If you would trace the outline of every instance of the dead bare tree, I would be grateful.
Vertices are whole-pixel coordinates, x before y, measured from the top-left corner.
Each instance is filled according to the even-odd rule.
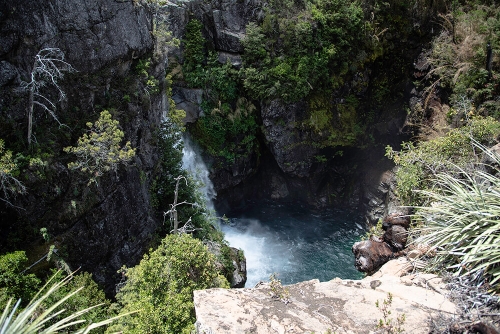
[[[195,232],[198,229],[193,225],[190,217],[183,227],[179,228],[178,214],[177,210],[177,206],[181,205],[186,204],[194,206],[198,204],[192,203],[186,201],[178,202],[178,196],[179,184],[181,180],[184,180],[187,186],[187,178],[181,175],[176,178],[175,177],[176,183],[174,194],[174,203],[170,204],[170,210],[163,213],[165,218],[168,214],[171,225],[171,228],[173,228],[170,232],[175,234],[179,233],[179,234]]]
[[[47,94],[42,93],[43,88],[50,85],[56,88],[58,94],[58,98],[56,102],[63,100],[66,96],[59,84],[59,80],[63,78],[64,72],[74,72],[76,71],[65,59],[64,53],[58,48],[44,48],[37,53],[30,75],[30,82],[22,82],[22,87],[29,91],[29,97],[27,109],[28,119],[28,143],[31,144],[32,135],[33,115],[34,106],[37,105],[47,112],[61,125],[56,114],[56,107],[55,102],[51,100]]]

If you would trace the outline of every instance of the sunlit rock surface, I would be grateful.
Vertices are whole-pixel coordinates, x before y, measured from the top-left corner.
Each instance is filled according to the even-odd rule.
[[[195,291],[194,296],[197,321],[197,333],[324,333],[329,331],[339,333],[376,333],[376,323],[382,318],[382,313],[376,306],[377,299],[381,305],[388,296],[389,291],[393,296],[390,318],[395,322],[399,315],[405,314],[406,320],[403,327],[407,333],[429,333],[428,320],[430,316],[436,316],[440,313],[447,315],[455,313],[455,305],[444,297],[446,291],[440,278],[430,274],[420,275],[416,274],[410,275],[405,274],[412,268],[406,257],[388,262],[375,275],[359,280],[342,280],[337,278],[328,282],[313,280],[286,286],[290,294],[288,303],[272,297],[272,290],[268,284],[249,289],[214,289]]]

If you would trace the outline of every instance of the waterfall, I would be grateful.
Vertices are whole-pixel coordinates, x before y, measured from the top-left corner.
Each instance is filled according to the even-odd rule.
[[[243,212],[233,214],[230,224],[222,224],[221,228],[231,246],[242,249],[247,259],[247,287],[253,287],[258,281],[267,281],[272,273],[277,273],[285,285],[315,278],[325,281],[337,277],[354,279],[362,276],[354,269],[351,246],[365,232],[359,223],[362,217],[343,211],[335,211],[313,212],[303,207],[298,203],[281,204],[270,201],[257,203]],[[205,198],[207,208],[215,213],[213,202],[217,195],[209,176],[209,172],[199,153],[198,149],[188,137],[184,136],[183,166],[202,186],[200,190]]]
[[[182,166],[185,170],[189,171],[196,180],[201,183],[200,191],[202,192],[206,201],[206,205],[207,209],[214,211],[214,206],[213,202],[217,195],[212,182],[209,177],[209,171],[201,157],[201,154],[199,154],[199,150],[192,141],[187,136],[183,136],[183,141],[184,145],[183,150]]]

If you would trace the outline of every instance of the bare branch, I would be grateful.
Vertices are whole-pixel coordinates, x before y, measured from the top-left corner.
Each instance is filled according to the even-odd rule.
[[[61,125],[56,114],[56,105],[45,95],[41,92],[42,88],[50,85],[56,88],[58,93],[58,101],[64,100],[66,96],[59,84],[59,80],[63,78],[65,72],[77,72],[65,59],[64,53],[59,48],[44,48],[37,53],[30,76],[30,82],[22,82],[21,85],[22,88],[29,91],[29,98],[27,110],[28,118],[28,143],[31,144],[33,116],[33,106],[37,105],[47,112]]]

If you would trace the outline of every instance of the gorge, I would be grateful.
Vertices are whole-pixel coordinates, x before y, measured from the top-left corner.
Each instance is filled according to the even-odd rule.
[[[457,135],[437,148],[411,143],[458,133],[449,129],[468,125],[481,141],[492,145],[498,136],[496,122],[499,114],[498,37],[500,17],[494,4],[438,1],[256,0],[171,0],[20,0],[0,3],[0,254],[25,251],[27,266],[56,249],[61,262],[44,264],[32,270],[45,280],[51,267],[62,265],[90,273],[109,298],[130,302],[119,291],[127,282],[127,273],[148,275],[148,258],[177,227],[190,226],[193,237],[173,251],[183,255],[181,247],[207,245],[215,258],[203,264],[211,271],[203,287],[225,287],[238,273],[241,254],[227,245],[243,249],[247,262],[249,288],[276,272],[284,284],[314,279],[359,278],[351,251],[352,244],[385,217],[397,211],[400,199],[414,205],[420,199],[413,192],[430,179],[425,166],[437,162],[432,172],[441,171],[444,164],[431,153],[454,162],[455,155],[470,160],[468,155],[452,151],[471,142]],[[105,145],[95,141],[87,151],[101,153],[104,146],[130,147],[128,159],[120,159],[120,153],[107,154],[107,160],[95,153],[97,164],[108,161],[96,172],[84,163],[80,169],[72,168],[81,157],[71,151],[99,132],[99,125],[106,114],[117,129],[111,134],[104,132]],[[55,80],[38,69],[36,59],[46,47],[56,49],[73,69]],[[482,51],[488,37],[494,50],[485,71]],[[188,317],[193,317],[192,300],[183,300]],[[403,154],[427,149],[413,160]],[[464,31],[479,31],[474,38],[463,38]],[[230,222],[219,225],[217,216],[225,215]],[[40,82],[36,90],[29,80],[35,76]],[[189,269],[186,275],[194,280],[198,271]],[[62,61],[51,59],[55,69],[60,70]],[[169,324],[178,331],[184,324]],[[471,22],[484,22],[477,30]]]

